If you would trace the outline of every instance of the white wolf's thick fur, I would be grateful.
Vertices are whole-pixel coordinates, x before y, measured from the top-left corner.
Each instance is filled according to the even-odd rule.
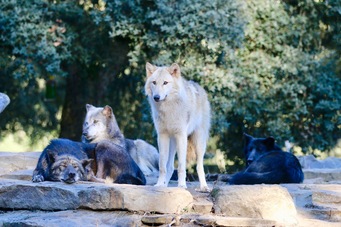
[[[87,103],[86,107],[87,111],[83,126],[83,131],[82,142],[98,143],[103,140],[109,140],[118,145],[125,148],[146,176],[156,176],[159,174],[158,167],[159,154],[156,148],[150,144],[143,140],[139,139],[134,140],[126,139],[120,130],[115,117],[112,110],[110,106],[100,107],[96,107]]]
[[[197,162],[197,171],[200,183],[200,191],[209,191],[206,181],[203,165],[203,160],[207,141],[209,136],[210,120],[210,105],[205,90],[196,83],[192,81],[188,81],[181,77],[180,67],[176,63],[169,67],[157,67],[147,62],[146,66],[147,78],[145,86],[145,91],[148,96],[148,99],[151,106],[153,120],[157,133],[160,159],[159,162],[159,168],[160,174],[156,186],[167,186],[174,170],[174,165],[175,151],[177,151],[178,161],[178,187],[186,187],[186,156],[188,143],[194,146],[196,152]]]

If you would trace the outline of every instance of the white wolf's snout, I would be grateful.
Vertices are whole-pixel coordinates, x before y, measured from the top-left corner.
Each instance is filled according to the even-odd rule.
[[[154,97],[153,97],[156,102],[159,102],[160,100],[160,95],[154,95]]]
[[[152,97],[155,102],[157,102],[162,101],[166,99],[168,93],[170,88],[166,85],[161,85],[161,86],[157,84],[153,84],[151,85]]]
[[[164,95],[163,97],[158,94],[156,95],[154,95],[153,98],[155,102],[157,102],[162,101],[166,99],[167,95]]]

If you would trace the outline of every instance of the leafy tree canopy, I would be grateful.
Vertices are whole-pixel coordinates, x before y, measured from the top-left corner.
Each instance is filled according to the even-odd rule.
[[[148,61],[158,65],[167,65],[177,61],[181,66],[184,76],[200,83],[208,92],[212,107],[212,127],[211,134],[215,142],[211,148],[224,150],[227,158],[240,161],[242,142],[242,131],[260,137],[273,135],[281,146],[288,139],[303,148],[303,152],[311,152],[315,149],[329,150],[341,136],[340,98],[341,46],[340,1],[286,0],[280,1],[262,0],[246,1],[192,0],[170,1],[163,0],[91,1],[0,0],[0,91],[7,93],[13,101],[0,118],[1,136],[20,129],[24,130],[37,141],[42,135],[58,129],[61,136],[76,139],[80,137],[85,102],[97,105],[111,105],[122,129],[127,137],[134,138],[139,137],[155,142],[149,107],[143,92],[145,77],[145,63]],[[52,74],[58,82],[58,95],[54,103],[44,101],[44,83]],[[60,120],[60,110],[64,110]]]

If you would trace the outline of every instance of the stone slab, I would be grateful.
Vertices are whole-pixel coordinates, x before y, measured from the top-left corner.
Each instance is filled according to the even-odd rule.
[[[297,212],[292,198],[286,188],[278,185],[235,185],[231,186],[224,186],[216,188],[211,193],[214,199],[214,209],[216,214],[222,214],[231,217],[239,217],[256,218],[269,220],[273,220],[281,225],[285,224],[287,226],[295,226],[297,223]]]
[[[38,210],[48,210],[52,211],[56,210],[79,209],[104,210],[122,210],[165,213],[180,213],[190,208],[193,202],[193,197],[187,190],[180,188],[164,188],[149,186],[123,185],[115,184],[106,184],[87,182],[79,182],[75,184],[68,185],[61,182],[49,182],[33,183],[28,181],[10,180],[0,180],[0,209],[10,209],[17,210],[21,209]]]

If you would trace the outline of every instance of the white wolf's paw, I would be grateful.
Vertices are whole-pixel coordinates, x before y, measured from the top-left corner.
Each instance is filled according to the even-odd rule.
[[[202,187],[194,189],[198,192],[208,193],[212,191],[208,186],[204,186]]]
[[[167,185],[166,184],[158,183],[153,186],[155,187],[167,187]]]
[[[41,175],[40,174],[33,176],[32,179],[33,182],[43,182],[44,181],[44,177]]]

